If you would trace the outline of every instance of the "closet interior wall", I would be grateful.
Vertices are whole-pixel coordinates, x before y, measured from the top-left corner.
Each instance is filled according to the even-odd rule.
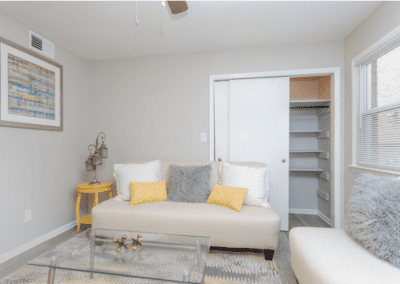
[[[318,133],[310,132],[318,130],[318,123],[317,110],[298,108],[290,110],[290,132],[289,145],[290,153],[289,166],[290,170],[289,175],[289,210],[292,213],[302,213],[315,214],[318,206],[317,192],[318,184],[318,180],[314,172],[300,171],[303,169],[311,169],[318,168],[318,159],[316,153],[306,151],[318,150]]]
[[[318,160],[318,167],[324,169],[324,175],[318,179],[318,211],[323,214],[323,216],[330,220],[331,220],[331,180],[331,153],[330,148],[332,134],[331,129],[331,107],[320,111],[320,114],[318,114],[318,121],[319,129],[323,131],[322,133],[326,133],[329,135],[325,135],[318,140],[318,148],[323,151],[324,155],[320,154],[320,158]]]

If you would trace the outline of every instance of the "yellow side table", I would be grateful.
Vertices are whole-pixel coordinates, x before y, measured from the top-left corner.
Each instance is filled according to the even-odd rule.
[[[79,213],[80,203],[82,195],[82,193],[93,194],[94,194],[93,203],[93,207],[94,207],[99,204],[98,203],[98,193],[105,192],[109,191],[109,198],[112,198],[112,193],[113,183],[111,182],[101,182],[101,184],[95,185],[91,185],[88,183],[77,184],[77,189],[78,193],[76,206],[77,226],[77,232],[79,232],[81,223],[82,224],[91,224],[92,222],[91,215],[87,215],[81,218],[80,219]]]

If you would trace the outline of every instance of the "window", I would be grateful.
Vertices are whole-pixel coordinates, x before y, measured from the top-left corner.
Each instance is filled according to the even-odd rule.
[[[357,165],[378,169],[400,171],[400,38],[398,37],[389,44],[370,55],[359,64],[359,96],[358,114],[356,118],[356,149],[355,157]]]

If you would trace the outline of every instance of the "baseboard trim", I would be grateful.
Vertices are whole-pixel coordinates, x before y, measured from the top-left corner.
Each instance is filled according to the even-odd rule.
[[[18,247],[0,256],[0,264],[1,264],[36,246],[62,233],[72,228],[77,225],[76,220],[65,225],[50,232]]]
[[[317,215],[318,211],[319,210],[313,209],[303,209],[289,208],[289,213],[296,214],[304,214],[313,215]]]
[[[320,211],[318,209],[317,215],[323,220],[331,226],[331,219],[329,218],[324,214]]]

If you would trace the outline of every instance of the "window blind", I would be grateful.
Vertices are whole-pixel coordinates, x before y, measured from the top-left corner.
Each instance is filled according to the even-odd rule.
[[[384,169],[391,169],[400,170],[400,38],[397,38],[380,49],[361,62],[359,66],[360,72],[360,93],[357,122],[356,160],[357,164],[369,167]]]

